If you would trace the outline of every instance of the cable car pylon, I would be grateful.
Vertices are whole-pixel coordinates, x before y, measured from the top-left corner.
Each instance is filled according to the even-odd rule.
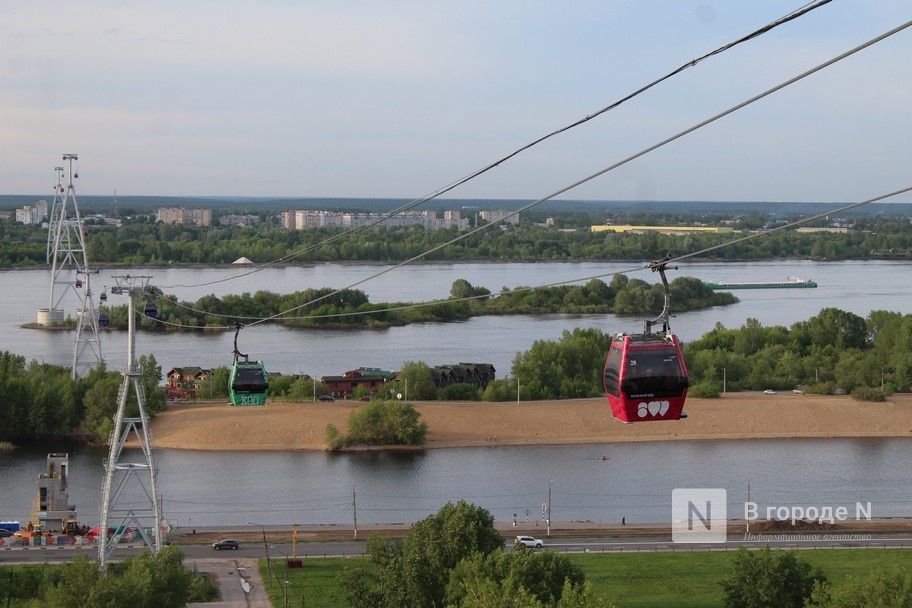
[[[74,179],[78,176],[73,164],[79,157],[75,154],[64,154],[62,158],[66,165],[55,167],[57,182],[54,186],[54,197],[50,213],[47,246],[47,261],[51,268],[51,276],[48,307],[37,309],[37,324],[44,326],[59,326],[64,320],[63,300],[68,295],[75,294],[77,301],[75,313],[76,329],[71,376],[75,379],[79,373],[96,367],[103,359],[96,312],[91,285],[91,275],[98,271],[90,271],[85,241],[86,234],[82,221],[76,196]]]
[[[134,297],[145,293],[150,276],[115,276],[116,285],[110,289],[113,295],[128,295],[128,361],[118,395],[118,404],[109,441],[109,454],[105,464],[105,476],[103,481],[99,528],[99,571],[104,572],[111,554],[126,533],[137,533],[152,555],[158,553],[163,545],[161,500],[157,485],[157,471],[154,463],[151,431],[141,379],[141,371],[135,359],[135,320]],[[128,461],[122,459],[123,446],[132,435],[141,450],[141,457],[133,457]],[[126,417],[126,407],[131,386],[135,393],[139,417]],[[109,538],[107,531],[114,528]]]

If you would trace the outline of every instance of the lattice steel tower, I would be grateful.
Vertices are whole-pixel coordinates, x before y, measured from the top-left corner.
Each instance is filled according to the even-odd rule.
[[[143,295],[151,276],[113,276],[116,285],[110,289],[112,294],[128,295],[128,362],[118,396],[118,405],[114,420],[103,485],[100,517],[99,570],[105,571],[109,557],[128,528],[135,527],[149,551],[155,555],[162,547],[162,521],[161,502],[157,485],[157,471],[154,464],[151,433],[143,388],[140,380],[141,372],[134,355],[135,335],[135,315],[134,296]],[[128,460],[123,459],[123,446],[132,434],[142,453]],[[135,393],[139,418],[127,417],[125,412],[131,385]],[[115,534],[108,538],[106,533],[111,521],[116,518]]]
[[[54,187],[54,197],[49,217],[49,227],[47,249],[47,261],[51,266],[51,277],[48,308],[38,308],[37,323],[41,325],[60,325],[64,319],[63,299],[75,295],[76,305],[76,332],[73,355],[72,378],[77,377],[81,371],[85,371],[98,365],[102,358],[97,316],[91,286],[91,271],[89,267],[85,242],[85,233],[77,201],[74,180],[78,175],[78,171],[74,171],[73,162],[78,158],[76,154],[63,154],[66,167],[56,167],[57,183]],[[66,186],[62,183],[65,174]]]

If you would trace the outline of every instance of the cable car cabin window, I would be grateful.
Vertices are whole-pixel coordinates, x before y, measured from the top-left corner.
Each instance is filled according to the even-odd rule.
[[[264,374],[260,366],[245,367],[239,366],[232,385],[232,389],[238,393],[264,393],[268,388],[268,381],[264,378]]]
[[[608,355],[604,372],[604,386],[607,393],[616,397],[620,397],[619,384],[620,369],[622,364],[623,352],[621,348],[614,347],[609,349]]]
[[[682,390],[687,388],[688,380],[684,375],[675,349],[670,347],[635,351],[630,353],[628,359],[623,381],[621,385],[622,392],[632,397],[667,397],[680,396]]]

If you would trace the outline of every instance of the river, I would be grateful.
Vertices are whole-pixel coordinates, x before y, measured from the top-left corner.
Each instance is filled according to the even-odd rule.
[[[874,517],[912,515],[908,470],[909,439],[817,439],[683,442],[570,446],[464,448],[410,453],[205,453],[158,450],[156,454],[165,518],[182,525],[238,525],[250,520],[264,524],[351,523],[355,490],[359,523],[414,522],[450,501],[465,498],[490,510],[499,521],[539,519],[551,485],[552,519],[609,523],[668,522],[672,489],[686,487],[715,487],[727,489],[729,517],[741,517],[749,479],[753,500],[763,508],[794,505],[855,508],[855,503],[871,504]],[[511,359],[539,339],[558,339],[563,330],[581,327],[638,331],[641,319],[600,316],[548,315],[525,317],[483,317],[460,323],[428,324],[383,330],[307,331],[265,326],[241,332],[241,350],[266,360],[270,370],[317,375],[336,374],[361,365],[395,370],[403,361],[422,360],[432,365],[462,361],[492,362],[501,376],[509,373]],[[828,306],[866,316],[872,309],[912,313],[912,262],[773,262],[688,264],[672,275],[719,281],[780,281],[791,275],[815,279],[818,289],[738,290],[739,304],[677,315],[671,325],[684,341],[697,338],[717,324],[738,328],[750,317],[766,325],[789,325],[809,318]],[[638,267],[629,263],[424,265],[399,269],[359,286],[375,301],[415,301],[447,297],[452,282],[460,277],[493,290],[590,278]],[[373,275],[385,266],[324,266],[267,270],[232,281],[199,285],[237,275],[238,269],[134,269],[99,273],[98,282],[114,274],[150,274],[165,291],[188,301],[209,293],[221,294],[266,289],[285,293],[310,287],[346,287]],[[8,288],[0,292],[4,315],[0,330],[2,348],[33,358],[68,365],[72,357],[72,333],[21,329],[20,325],[34,321],[36,308],[47,305],[47,271],[17,270],[1,272]],[[0,450],[0,519],[27,519],[47,451],[65,451],[63,445]],[[138,332],[137,353],[153,353],[164,368],[187,365],[212,366],[229,364],[232,334],[168,334]],[[85,522],[97,521],[104,450],[71,449],[70,497]],[[126,332],[104,332],[103,347],[111,369],[122,369],[126,356]],[[631,275],[654,281],[649,272]]]
[[[595,327],[607,331],[642,332],[642,318],[610,315],[533,315],[529,316],[477,317],[463,322],[422,324],[378,330],[294,330],[274,325],[258,325],[241,331],[239,349],[256,359],[262,359],[272,372],[309,374],[313,376],[335,375],[360,366],[399,369],[405,361],[419,360],[432,366],[460,362],[492,362],[500,378],[509,374],[516,353],[528,350],[535,340],[558,340],[563,331],[579,327]],[[739,304],[683,313],[672,318],[672,328],[683,341],[697,339],[719,323],[731,328],[740,327],[751,317],[766,325],[790,325],[816,315],[823,307],[836,307],[862,316],[879,309],[912,313],[912,262],[843,262],[775,261],[770,262],[689,264],[669,273],[669,279],[690,275],[706,281],[783,281],[788,275],[812,278],[820,285],[815,289],[738,290]],[[497,293],[504,287],[533,286],[600,276],[610,282],[611,274],[638,268],[636,263],[579,263],[509,264],[433,264],[402,267],[359,285],[374,302],[417,302],[447,298],[453,281],[461,278]],[[244,271],[237,268],[145,269],[102,270],[93,280],[94,289],[115,284],[111,275],[153,275],[153,283],[181,300],[194,301],[203,295],[254,292],[262,289],[284,293],[310,288],[351,286],[391,267],[367,265],[322,265],[271,269],[231,279]],[[18,270],[0,272],[8,289],[0,291],[0,305],[5,312],[0,330],[0,347],[28,358],[69,366],[72,362],[74,332],[21,329],[21,324],[35,322],[37,308],[47,306],[49,278],[48,271]],[[163,369],[187,366],[209,368],[232,363],[233,332],[203,333],[139,332],[136,341],[137,354],[154,354]],[[110,369],[123,369],[126,363],[126,331],[105,331],[102,336],[102,349]],[[647,271],[627,275],[655,283],[659,277]],[[126,297],[110,296],[109,303],[126,302]],[[63,303],[69,314],[77,307]]]

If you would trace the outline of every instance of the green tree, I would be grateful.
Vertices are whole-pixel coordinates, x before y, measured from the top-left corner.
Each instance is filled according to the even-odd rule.
[[[350,414],[348,422],[348,434],[344,440],[347,445],[421,445],[426,438],[427,424],[420,421],[420,415],[411,404],[403,401],[378,399],[371,401]]]
[[[749,551],[741,546],[732,561],[732,573],[721,583],[724,591],[724,605],[728,608],[801,608],[809,597],[816,583],[825,581],[824,575],[819,571],[812,570],[810,564],[796,556],[795,551],[771,551],[768,545],[758,551]]]
[[[143,388],[147,412],[152,416],[155,412],[159,412],[164,410],[166,406],[165,394],[161,384],[163,376],[161,367],[152,353],[148,355],[141,355],[138,362],[140,370],[140,382]]]
[[[436,398],[437,389],[434,383],[430,368],[426,363],[414,361],[408,361],[403,364],[395,382],[396,390],[403,394],[403,398],[410,400],[432,400]]]
[[[544,606],[553,606],[560,600],[565,589],[579,587],[584,581],[583,571],[571,562],[568,557],[554,552],[519,549],[512,552],[496,551],[488,554],[476,553],[462,560],[452,571],[446,594],[447,606],[472,606],[477,604],[468,599],[475,596],[497,594],[497,606],[528,606],[530,598]],[[522,603],[516,603],[518,598],[523,598]]]
[[[809,601],[804,605],[808,608],[912,608],[912,581],[905,569],[900,566],[896,566],[890,569],[878,569],[866,577],[849,577],[848,581],[836,588],[825,582],[816,583]]]
[[[210,374],[199,383],[198,396],[202,399],[227,399],[229,395],[229,389],[230,369],[225,366],[220,366],[212,370]]]
[[[610,345],[611,337],[600,330],[594,328],[584,329],[578,328],[571,331],[565,329],[559,342],[538,340],[534,342],[530,350],[519,354],[513,359],[512,376],[519,378],[530,399],[574,398],[595,396],[602,392],[602,377],[606,354]]]
[[[448,503],[436,514],[428,517],[413,526],[406,537],[401,540],[373,537],[368,541],[367,552],[376,569],[376,574],[371,574],[365,569],[350,569],[343,574],[340,581],[350,604],[356,608],[431,608],[444,606],[444,596],[451,570],[463,559],[475,553],[488,554],[503,547],[503,541],[494,527],[494,518],[487,510],[461,500],[456,503]]]
[[[118,404],[118,395],[122,380],[117,374],[106,374],[98,379],[85,394],[84,401],[85,413],[82,425],[84,433],[102,443],[107,441],[113,429],[113,417],[116,412]]]

